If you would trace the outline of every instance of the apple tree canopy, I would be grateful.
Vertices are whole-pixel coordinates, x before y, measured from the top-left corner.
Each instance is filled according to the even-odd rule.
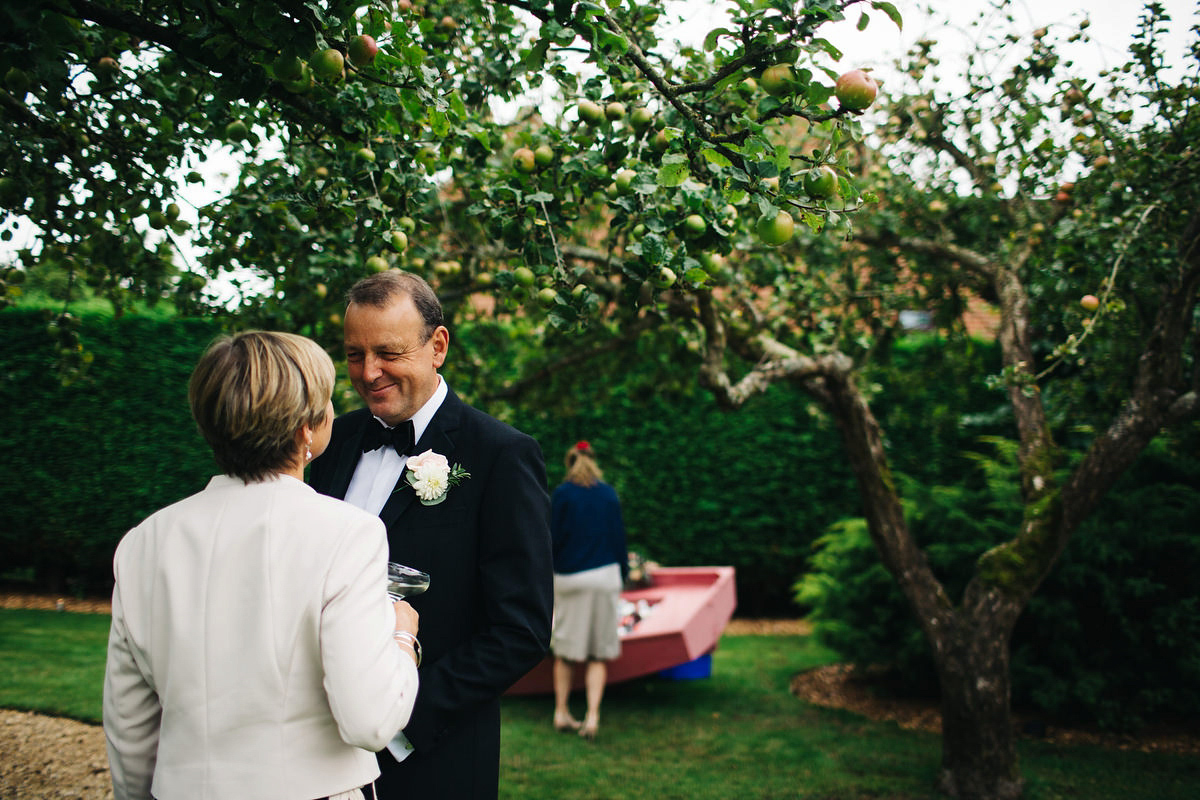
[[[340,292],[369,270],[397,266],[424,274],[449,298],[488,288],[508,302],[543,306],[555,326],[573,326],[601,305],[601,287],[643,295],[670,287],[703,288],[722,281],[721,257],[765,219],[785,241],[782,230],[821,230],[871,200],[855,189],[847,166],[849,146],[861,139],[862,85],[844,108],[833,92],[838,75],[857,67],[820,36],[821,25],[850,15],[861,24],[901,24],[894,5],[880,0],[737,1],[727,4],[728,20],[692,48],[660,39],[662,4],[547,0],[413,2],[129,2],[122,0],[58,0],[3,6],[0,54],[0,200],[8,298],[25,270],[51,264],[122,309],[136,299],[172,298],[183,308],[203,309],[214,283],[260,287],[241,296],[242,311],[259,324],[296,329],[334,343]],[[837,185],[806,193],[806,174],[824,164],[836,171]]]

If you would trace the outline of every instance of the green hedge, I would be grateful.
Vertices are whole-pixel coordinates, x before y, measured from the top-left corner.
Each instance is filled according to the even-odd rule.
[[[562,480],[562,452],[581,437],[594,441],[604,468],[622,499],[632,547],[667,565],[729,564],[738,568],[739,612],[744,615],[795,615],[790,586],[806,566],[813,541],[837,518],[859,512],[858,491],[846,467],[838,433],[806,396],[789,386],[777,386],[736,412],[721,412],[707,394],[682,382],[659,392],[652,376],[631,373],[659,368],[651,363],[591,386],[579,382],[569,391],[580,400],[574,413],[560,414],[518,406],[492,408],[538,439],[545,451],[551,486]],[[0,435],[0,500],[6,509],[0,549],[5,575],[33,571],[41,589],[107,592],[111,551],[123,532],[153,510],[199,489],[212,471],[211,458],[186,411],[186,380],[198,356],[220,329],[217,323],[190,319],[86,314],[80,333],[95,360],[83,381],[60,386],[54,368],[56,352],[45,332],[45,317],[37,310],[9,310],[0,315],[4,401],[13,421]],[[892,438],[890,444],[899,461],[951,474],[962,467],[949,458],[976,429],[959,424],[966,410],[994,401],[965,379],[927,387],[923,379],[930,369],[980,370],[987,348],[951,358],[937,340],[917,340],[898,348],[876,376],[883,387],[899,384],[896,402],[877,396]],[[471,384],[451,373],[450,382],[460,389]],[[586,402],[588,397],[605,397],[602,405]]]
[[[57,350],[47,333],[44,312],[9,309],[0,314],[0,406],[6,409],[6,423],[0,430],[0,508],[4,508],[0,536],[0,561],[7,576],[32,572],[37,588],[53,591],[103,591],[111,584],[111,552],[122,534],[155,509],[200,489],[213,470],[213,461],[187,410],[187,380],[199,354],[219,331],[213,322],[177,319],[169,322],[141,317],[84,316],[80,332],[95,360],[82,379],[65,386],[59,381],[56,369]]]
[[[685,399],[616,397],[606,408],[584,407],[573,415],[550,418],[527,416],[516,423],[542,443],[552,486],[562,481],[565,449],[582,438],[594,443],[607,480],[617,489],[622,505],[630,548],[665,565],[731,565],[736,568],[739,612],[744,615],[795,615],[788,588],[805,566],[813,540],[837,517],[859,507],[857,488],[845,464],[837,434],[798,392],[777,386],[739,412],[721,412],[707,394]]]

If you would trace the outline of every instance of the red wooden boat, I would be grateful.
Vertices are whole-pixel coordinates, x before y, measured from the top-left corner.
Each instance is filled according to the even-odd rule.
[[[733,567],[658,567],[650,569],[651,586],[622,592],[622,598],[641,612],[621,629],[621,657],[608,663],[607,682],[613,684],[687,665],[711,653],[715,648],[736,607],[736,593]],[[509,689],[508,694],[548,694],[553,692],[552,657],[548,657]],[[575,672],[573,688],[583,689],[583,670],[581,666]]]

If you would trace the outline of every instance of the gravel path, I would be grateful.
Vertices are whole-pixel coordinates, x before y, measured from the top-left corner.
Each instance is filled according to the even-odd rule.
[[[100,726],[26,712],[0,710],[0,798],[7,800],[48,800],[60,798],[76,800],[111,800],[113,796],[109,776],[103,731]]]

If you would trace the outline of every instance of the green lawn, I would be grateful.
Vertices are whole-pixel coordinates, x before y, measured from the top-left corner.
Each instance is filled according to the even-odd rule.
[[[805,703],[788,694],[788,678],[797,671],[834,661],[836,656],[803,636],[726,636],[713,657],[713,677],[692,682],[647,678],[611,687],[605,697],[599,738],[594,744],[552,731],[550,697],[514,697],[505,699],[500,794],[506,800],[645,800],[755,798],[796,798],[806,800],[914,800],[939,797],[932,789],[940,752],[940,738]],[[98,720],[108,616],[41,611],[0,611],[0,707],[40,710],[90,721]],[[1118,751],[1026,741],[1021,743],[1022,765],[1029,784],[1028,800],[1131,800],[1193,800],[1200,795],[1200,760],[1191,757]],[[575,697],[574,709],[581,714],[582,697]]]

